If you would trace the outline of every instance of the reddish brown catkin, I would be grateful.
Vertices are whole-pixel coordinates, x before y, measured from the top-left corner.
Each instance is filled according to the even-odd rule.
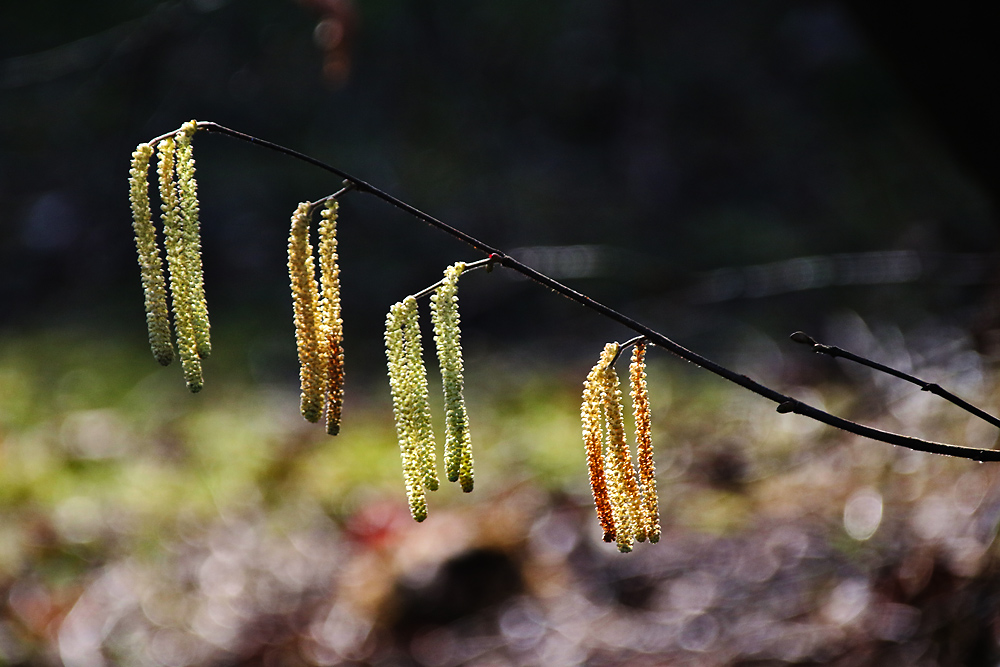
[[[633,351],[630,368],[630,382],[635,424],[636,456],[638,464],[639,482],[642,494],[642,510],[641,514],[643,528],[651,543],[658,542],[660,535],[658,504],[653,448],[651,438],[651,417],[645,369],[646,342],[642,341],[637,344]]]
[[[640,521],[640,499],[638,486],[624,429],[621,395],[619,379],[612,365],[605,370],[602,399],[604,407],[608,442],[608,447],[605,456],[605,471],[608,479],[611,500],[617,529],[616,534],[618,549],[623,552],[631,551],[633,540],[645,541],[646,535]],[[613,355],[617,350],[617,344],[609,344]]]
[[[584,384],[581,412],[582,428],[591,488],[599,521],[603,531],[603,539],[608,542],[616,540],[616,527],[606,478],[603,453],[602,402],[603,379],[604,369],[614,355],[608,355],[606,347],[598,362],[589,373]]]
[[[326,399],[327,405],[326,429],[328,434],[335,435],[339,434],[344,393],[343,323],[341,317],[340,283],[339,279],[340,271],[338,263],[337,225],[338,203],[336,199],[330,199],[321,213],[321,221],[319,229],[319,256],[322,297],[321,301],[322,325],[326,337],[327,393]]]

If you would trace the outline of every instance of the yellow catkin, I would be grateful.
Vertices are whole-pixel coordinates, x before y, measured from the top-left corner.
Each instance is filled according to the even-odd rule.
[[[419,522],[427,518],[423,447],[415,433],[418,428],[413,411],[412,388],[412,374],[409,367],[405,329],[412,325],[412,311],[401,301],[391,307],[386,319],[385,338],[388,374],[393,402],[393,408],[407,498],[412,517]]]
[[[644,542],[645,534],[640,524],[639,492],[624,429],[620,385],[615,369],[611,365],[605,369],[603,376],[604,381],[602,394],[608,446],[605,456],[605,468],[616,526],[616,539],[619,550],[623,552],[631,551],[634,538]],[[606,356],[610,350],[612,356],[617,352],[617,343],[611,343],[605,349]]]
[[[607,362],[602,354],[601,360],[595,365],[588,375],[584,384],[581,414],[583,437],[587,458],[588,472],[598,518],[604,534],[603,539],[608,542],[614,541],[616,537],[615,523],[610,501],[604,467],[603,453],[602,404],[603,372]]]
[[[176,164],[177,186],[183,230],[184,244],[184,262],[190,289],[188,296],[192,327],[199,357],[204,359],[211,354],[210,327],[205,293],[201,251],[201,243],[198,196],[192,145],[192,138],[197,129],[197,121],[191,121],[183,124],[176,137]]]
[[[185,241],[182,216],[175,178],[175,158],[176,146],[173,138],[168,137],[158,142],[158,172],[164,237],[170,280],[170,286],[178,351],[186,384],[191,392],[199,392],[203,385],[201,362],[197,349],[191,309],[191,284],[187,269]]]
[[[473,461],[468,416],[463,394],[464,384],[464,366],[461,347],[460,318],[458,308],[457,282],[465,267],[465,263],[459,262],[448,267],[445,271],[443,280],[431,297],[432,318],[436,347],[441,371],[446,423],[445,454],[445,464],[449,481],[458,481],[465,492],[471,492],[474,485]]]
[[[148,173],[149,163],[154,151],[150,143],[140,144],[133,153],[130,169],[130,198],[133,216],[133,226],[144,294],[149,342],[154,358],[162,365],[167,366],[173,361],[174,351],[171,340],[165,281],[161,256],[152,219],[149,195]]]
[[[636,454],[642,498],[642,526],[651,543],[659,542],[660,532],[658,503],[653,450],[651,436],[651,417],[645,368],[646,342],[640,342],[634,347],[630,367],[630,384],[635,424]]]
[[[339,276],[337,232],[338,203],[336,199],[329,199],[321,214],[321,221],[319,229],[319,256],[320,270],[322,326],[326,338],[325,351],[327,374],[327,409],[326,428],[329,435],[338,435],[340,428],[344,391],[343,323],[341,317],[340,283]]]
[[[288,265],[293,304],[295,330],[300,370],[300,410],[303,417],[310,422],[318,422],[324,408],[326,375],[321,347],[321,325],[318,307],[318,290],[315,278],[313,251],[309,238],[311,208],[308,203],[300,203],[291,218],[288,248]]]

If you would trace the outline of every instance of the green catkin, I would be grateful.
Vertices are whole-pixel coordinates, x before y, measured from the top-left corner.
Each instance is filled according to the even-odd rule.
[[[636,448],[639,482],[642,497],[641,508],[641,517],[643,530],[652,544],[658,542],[660,535],[658,504],[653,450],[651,438],[651,417],[645,369],[646,342],[640,342],[634,347],[630,367],[630,382],[635,426]]]
[[[584,387],[581,409],[582,432],[587,458],[588,470],[592,492],[599,521],[603,531],[603,540],[609,543],[616,540],[615,522],[607,485],[603,458],[602,397],[604,368],[609,364],[613,355],[602,354],[601,358],[588,374]]]
[[[446,421],[445,456],[446,468],[449,481],[458,481],[465,492],[472,491],[474,484],[473,462],[468,418],[463,394],[464,382],[463,373],[464,369],[460,336],[460,318],[458,310],[457,282],[466,264],[459,262],[448,267],[445,271],[444,278],[431,297],[432,320],[434,329],[434,336],[441,371]]]
[[[174,351],[171,340],[168,310],[166,298],[166,285],[161,257],[152,220],[149,196],[148,171],[150,160],[154,151],[149,143],[138,144],[132,155],[130,170],[130,198],[133,216],[133,226],[144,294],[149,342],[153,356],[162,365],[167,366],[173,361]]]
[[[402,463],[405,486],[411,514],[416,521],[423,521],[427,516],[426,489],[437,489],[437,481],[433,460],[435,443],[424,441],[424,419],[420,397],[421,391],[421,375],[423,375],[423,404],[426,405],[426,380],[422,360],[418,363],[419,369],[413,368],[413,355],[414,329],[419,354],[419,326],[415,299],[409,297],[402,302],[394,304],[387,315],[385,335],[388,374],[393,401],[395,422]],[[431,458],[429,465],[433,480],[428,473],[428,452]]]
[[[318,307],[318,290],[315,278],[313,250],[309,240],[309,228],[312,211],[309,203],[300,203],[291,218],[288,247],[288,265],[293,304],[294,319],[298,356],[300,364],[300,410],[303,417],[309,422],[318,422],[324,408],[326,375],[323,355],[321,349],[321,326]]]
[[[196,341],[191,309],[191,283],[187,268],[184,228],[175,179],[175,156],[176,146],[173,137],[168,137],[158,142],[158,172],[164,237],[170,281],[170,286],[178,351],[186,384],[191,393],[200,391],[203,385],[202,369]]]
[[[339,434],[344,393],[344,373],[343,328],[341,312],[340,289],[336,231],[337,227],[338,203],[336,199],[328,199],[322,213],[319,231],[319,257],[321,277],[321,300],[322,324],[326,342],[325,349],[327,373],[327,415],[326,426],[328,434],[335,435]]]
[[[419,326],[417,302],[413,296],[408,296],[403,302],[405,316],[404,335],[407,363],[410,410],[413,427],[410,435],[415,441],[415,449],[418,453],[420,464],[426,487],[431,490],[438,490],[439,484],[436,469],[436,445],[432,428],[426,368],[424,364],[422,342]]]
[[[407,359],[403,327],[406,315],[403,303],[396,303],[390,309],[386,319],[385,338],[388,371],[398,443],[399,443],[406,493],[412,517],[417,521],[423,521],[427,516],[426,492],[417,449],[411,434],[414,425],[410,411]]]
[[[204,288],[197,183],[195,177],[195,162],[193,157],[192,138],[197,129],[197,122],[192,120],[182,125],[176,139],[176,164],[177,186],[183,230],[184,244],[184,262],[190,289],[188,296],[191,321],[198,354],[202,360],[211,355],[210,326]]]

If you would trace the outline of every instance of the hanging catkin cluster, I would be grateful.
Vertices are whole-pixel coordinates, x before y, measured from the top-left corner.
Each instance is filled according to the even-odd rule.
[[[311,422],[319,421],[325,408],[327,416],[326,425],[329,435],[339,434],[343,394],[343,344],[336,231],[338,204],[335,199],[328,199],[322,213],[319,228],[319,256],[320,280],[317,284],[313,251],[309,236],[313,207],[310,203],[300,203],[292,216],[288,247],[288,263],[300,373],[301,396],[300,409],[304,418]]]
[[[385,338],[388,370],[398,440],[400,448],[406,489],[412,516],[419,522],[427,517],[426,490],[437,490],[439,484],[436,468],[436,445],[432,428],[416,298],[411,296],[391,307],[386,320]],[[432,321],[443,386],[446,424],[445,447],[445,462],[449,481],[458,481],[465,493],[473,489],[473,462],[468,420],[463,394],[463,363],[460,339],[460,319],[458,311],[457,282],[466,265],[460,262],[450,266],[431,297]]]
[[[185,381],[192,392],[200,391],[203,385],[201,361],[211,353],[208,316],[201,259],[199,211],[191,140],[198,128],[196,120],[182,126],[177,132],[158,141],[155,146],[158,159],[157,169],[162,222],[176,341]],[[174,357],[166,299],[167,287],[149,201],[148,170],[155,145],[143,143],[133,152],[130,173],[130,197],[133,215],[133,223],[145,297],[149,340],[154,357],[162,365],[170,364]]]
[[[650,431],[650,416],[644,366],[645,344],[640,342],[634,350],[630,372],[633,405],[636,422],[637,457],[639,466],[638,477],[632,461],[624,430],[620,384],[613,363],[619,352],[618,343],[609,343],[605,347],[598,362],[589,373],[584,385],[581,413],[582,428],[592,492],[605,541],[615,541],[621,552],[631,551],[634,540],[657,542],[660,533]]]

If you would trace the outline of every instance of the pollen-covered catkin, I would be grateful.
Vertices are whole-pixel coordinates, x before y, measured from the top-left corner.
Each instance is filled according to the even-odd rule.
[[[166,297],[166,285],[161,257],[153,224],[149,196],[148,171],[153,148],[149,143],[138,144],[132,155],[130,170],[130,198],[133,216],[133,226],[144,294],[149,342],[153,356],[162,365],[167,366],[173,361],[174,353],[171,341],[169,319]]]
[[[178,351],[186,384],[191,392],[199,392],[203,385],[201,359],[198,353],[192,316],[191,301],[192,288],[186,260],[186,243],[175,175],[175,162],[176,144],[171,136],[158,142],[158,172],[164,237],[170,280],[170,286]]]
[[[403,302],[405,316],[404,329],[404,339],[406,348],[410,410],[414,426],[410,436],[416,440],[415,449],[418,453],[421,468],[427,489],[437,490],[439,483],[436,470],[436,445],[432,428],[426,368],[423,359],[422,339],[420,334],[417,301],[413,296],[408,296]]]
[[[184,241],[184,253],[183,260],[188,278],[190,291],[188,295],[192,326],[198,354],[201,359],[207,358],[211,353],[210,328],[205,294],[202,261],[198,195],[192,144],[192,138],[197,129],[197,121],[190,121],[183,124],[176,137],[176,164],[177,186]]]
[[[426,492],[424,486],[424,478],[417,443],[411,435],[414,427],[410,406],[410,392],[405,339],[403,329],[407,314],[402,302],[392,305],[386,318],[385,339],[388,372],[398,441],[400,449],[405,487],[411,514],[416,521],[423,521],[427,516]]]
[[[651,417],[645,368],[646,342],[639,342],[633,350],[630,368],[630,383],[635,425],[636,448],[639,482],[642,496],[641,517],[643,528],[651,543],[659,542],[660,532],[657,490],[656,484],[653,449],[651,438]]]
[[[338,203],[336,199],[329,199],[321,213],[321,221],[319,229],[319,249],[322,324],[326,341],[325,345],[327,384],[327,407],[326,428],[329,435],[339,434],[344,393],[343,326],[341,316],[340,283],[339,276],[337,232]]]
[[[449,481],[458,481],[465,492],[472,491],[474,484],[473,461],[468,416],[463,394],[464,384],[464,367],[461,345],[460,318],[458,307],[457,282],[465,267],[462,261],[448,267],[444,273],[444,278],[431,297],[432,320],[434,329],[434,337],[441,371],[446,423],[445,450],[445,464]]]
[[[312,423],[318,421],[324,408],[326,375],[321,347],[321,325],[318,308],[318,298],[312,247],[309,240],[309,229],[312,207],[307,203],[300,203],[292,216],[288,247],[288,264],[292,296],[297,347],[300,366],[300,411],[304,418]]]
[[[406,491],[411,513],[415,520],[422,521],[427,517],[426,489],[437,490],[438,484],[435,467],[435,450],[427,400],[426,373],[423,366],[416,301],[412,296],[393,306],[387,315],[385,337],[388,373],[393,400],[395,421],[402,462]]]
[[[639,521],[640,510],[639,492],[624,429],[620,385],[617,374],[613,366],[608,366],[603,373],[604,382],[602,395],[607,433],[608,448],[605,457],[605,468],[616,526],[616,539],[619,550],[623,552],[631,551],[633,539],[644,541],[646,536]],[[606,356],[610,350],[612,357],[617,351],[617,343],[611,343],[605,349]]]
[[[611,359],[602,354],[601,358],[588,375],[584,385],[581,414],[583,437],[587,458],[588,472],[598,518],[604,534],[603,539],[607,542],[615,541],[616,537],[615,523],[607,486],[603,456],[602,401],[603,377],[604,368]]]

